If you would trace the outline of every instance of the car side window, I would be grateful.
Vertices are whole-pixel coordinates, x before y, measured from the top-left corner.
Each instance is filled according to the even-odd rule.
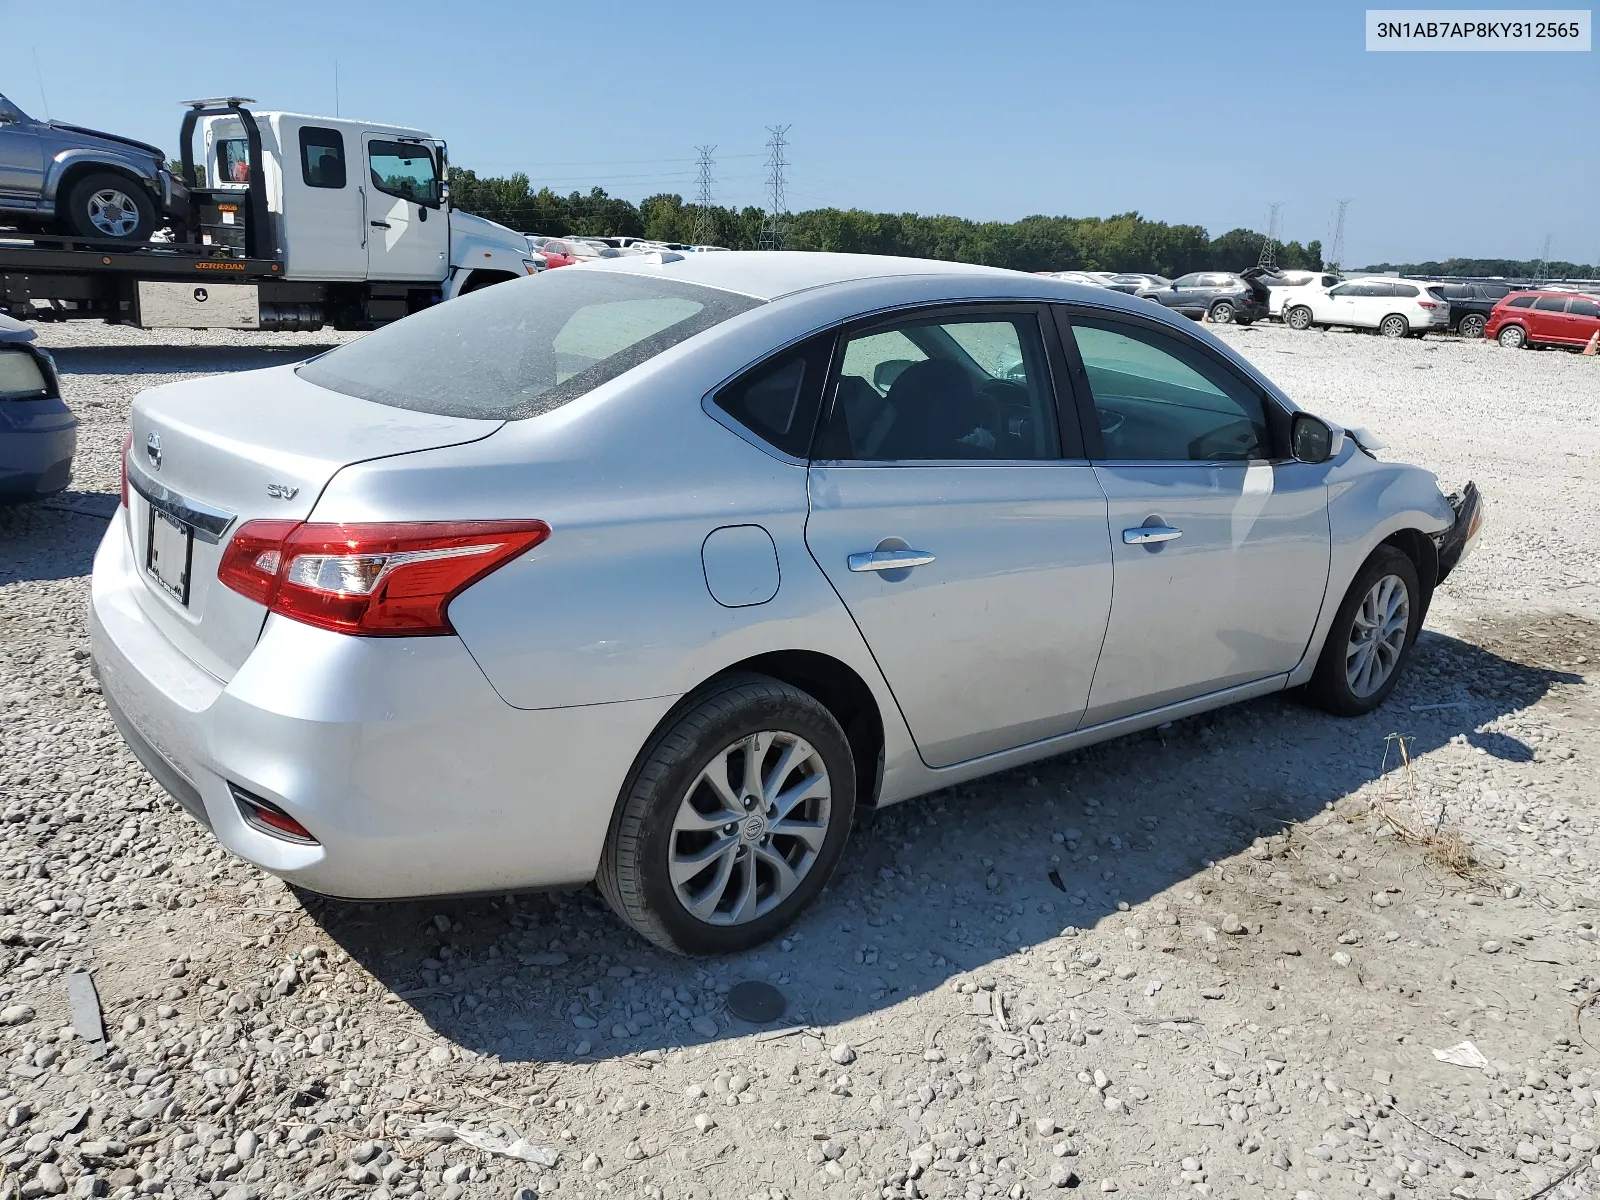
[[[1119,461],[1242,461],[1272,457],[1270,431],[1264,401],[1256,390],[1199,351],[1166,334],[1132,324],[1073,317],[1072,334],[1085,369],[1101,435],[1103,459]]]
[[[342,134],[338,130],[308,126],[300,128],[299,137],[303,181],[309,188],[342,189],[347,183]]]
[[[908,320],[845,337],[827,420],[817,443],[816,457],[825,460],[889,462],[1052,459],[1060,457],[1053,393],[1043,339],[1034,313],[987,313],[964,316],[940,316]]]
[[[1173,282],[1172,288],[1191,288],[1199,285],[1200,275],[1195,273],[1191,273],[1180,277]]]
[[[819,402],[833,341],[831,333],[778,353],[719,389],[711,399],[715,406],[756,436],[792,458],[805,459],[809,454]]]
[[[1533,306],[1536,310],[1558,312],[1565,311],[1567,306],[1567,298],[1559,297],[1540,297],[1535,302]]]
[[[1389,287],[1391,295],[1404,298],[1417,298],[1420,294],[1418,288],[1413,285],[1405,284],[1391,284]]]
[[[433,205],[439,203],[438,180],[433,156],[427,148],[414,143],[374,141],[368,144],[369,172],[372,186],[379,191],[424,205]]]
[[[1600,318],[1600,305],[1594,301],[1581,299],[1573,299],[1569,304],[1567,311],[1569,315],[1588,318]]]
[[[1533,306],[1534,298],[1530,296],[1519,296],[1511,298],[1507,303],[1507,306],[1513,308],[1529,308]]]

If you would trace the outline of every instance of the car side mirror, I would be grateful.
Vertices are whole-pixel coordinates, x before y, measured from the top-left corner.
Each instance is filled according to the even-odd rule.
[[[1301,412],[1294,415],[1291,425],[1291,452],[1296,460],[1311,464],[1326,463],[1332,456],[1335,444],[1335,435],[1328,423],[1309,413]]]

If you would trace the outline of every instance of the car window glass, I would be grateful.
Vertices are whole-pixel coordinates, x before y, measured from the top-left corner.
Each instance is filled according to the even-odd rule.
[[[1198,282],[1201,277],[1197,274],[1188,274],[1178,278],[1172,285],[1174,288],[1186,288],[1198,286]]]
[[[1600,305],[1594,301],[1581,299],[1573,299],[1569,304],[1567,311],[1569,315],[1591,318],[1600,317]]]
[[[1195,350],[1166,335],[1132,325],[1075,318],[1072,331],[1087,374],[1100,429],[1104,459],[1128,461],[1238,461],[1270,457],[1270,437],[1263,400],[1251,387]]]
[[[1442,285],[1437,288],[1431,288],[1430,291],[1447,300],[1453,300],[1473,298],[1473,288],[1466,285]]]
[[[1420,295],[1419,290],[1416,286],[1408,284],[1393,284],[1389,286],[1391,295],[1398,297],[1409,298],[1416,298]]]
[[[27,119],[24,114],[2,95],[0,95],[0,124],[21,123]]]
[[[433,156],[427,149],[417,144],[387,141],[373,141],[368,144],[369,169],[372,186],[382,192],[426,205],[438,204],[438,181]]]
[[[1566,310],[1567,300],[1562,297],[1541,297],[1536,300],[1533,306],[1536,310],[1560,312]]]
[[[1337,276],[1325,275],[1321,279],[1321,286],[1328,288],[1332,288],[1338,284],[1339,280]]]
[[[828,417],[816,454],[823,459],[866,461],[1034,460],[1059,457],[1053,398],[1042,338],[1034,316],[1005,314],[913,321],[847,339]]]
[[[1329,296],[1340,297],[1351,296],[1357,294],[1357,285],[1351,284],[1341,284],[1330,289]]]
[[[307,186],[315,188],[340,189],[347,185],[342,134],[337,130],[315,127],[301,127],[299,134],[303,181]]]
[[[1507,307],[1518,308],[1529,308],[1533,306],[1534,298],[1530,296],[1519,296],[1511,298],[1507,303]]]
[[[219,140],[216,148],[219,182],[223,184],[249,184],[249,159],[247,138],[242,137]]]
[[[756,367],[719,390],[712,399],[716,406],[771,445],[795,458],[808,457],[816,414],[832,340],[831,334],[798,348],[793,348]]]
[[[520,419],[545,413],[587,393],[691,337],[762,303],[755,298],[681,282],[615,272],[561,270],[475,292],[423,311],[336,348],[296,368],[301,377],[318,386],[395,407],[443,415],[494,420]]]

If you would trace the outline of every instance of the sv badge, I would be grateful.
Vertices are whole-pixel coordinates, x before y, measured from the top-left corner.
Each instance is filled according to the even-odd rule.
[[[266,488],[267,493],[271,498],[283,500],[292,500],[298,493],[298,487],[275,483],[267,483]]]

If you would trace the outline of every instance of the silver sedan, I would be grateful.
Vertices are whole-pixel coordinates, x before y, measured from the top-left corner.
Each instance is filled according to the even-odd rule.
[[[158,387],[137,399],[124,455],[125,495],[95,560],[90,627],[106,701],[131,747],[170,793],[237,855],[317,893],[372,899],[597,883],[617,914],[654,943],[690,954],[732,951],[772,937],[812,902],[842,855],[854,813],[1230,703],[1292,687],[1332,713],[1365,714],[1399,681],[1434,590],[1472,543],[1481,517],[1475,489],[1447,498],[1427,471],[1378,460],[1352,435],[1302,411],[1240,356],[1190,322],[1121,293],[1001,270],[841,254],[656,254],[549,272],[454,300],[295,366]]]

